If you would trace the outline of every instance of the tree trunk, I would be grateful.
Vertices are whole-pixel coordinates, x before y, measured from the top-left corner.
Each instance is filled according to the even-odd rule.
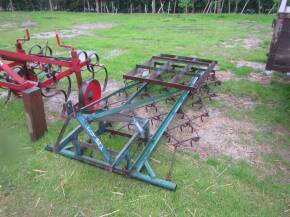
[[[274,3],[271,9],[269,10],[268,15],[270,15],[276,6],[277,3]]]
[[[222,11],[222,7],[221,9],[222,4],[222,0],[218,0],[217,3],[217,13],[221,13]]]
[[[9,0],[9,6],[11,11],[14,11],[13,1],[11,0]]]
[[[109,9],[108,8],[107,3],[105,3],[105,7],[108,14],[109,13]]]
[[[53,7],[52,0],[49,0],[50,11],[53,11]]]
[[[211,2],[212,1],[208,0],[206,5],[203,11],[203,13],[206,13],[208,9],[209,5]]]
[[[228,0],[228,12],[230,15],[231,11],[231,0]]]
[[[192,13],[195,13],[195,0],[192,0]]]
[[[155,14],[156,12],[156,0],[152,0],[152,13]]]
[[[133,12],[133,8],[132,1],[130,1],[130,11],[131,15]]]
[[[245,4],[241,12],[241,14],[243,14],[245,9],[246,9],[247,5],[249,2],[249,0],[247,0],[245,3]]]
[[[112,0],[111,3],[112,13],[116,12],[115,11],[115,8],[114,3]]]
[[[211,13],[212,9],[213,3],[211,0],[206,13],[209,14],[207,13]]]
[[[178,0],[174,0],[174,6],[173,13],[175,14],[176,13],[177,1]]]
[[[161,10],[163,14],[164,12],[164,8],[163,10],[164,4],[162,0],[160,0],[160,5],[161,5],[157,13],[159,13]]]
[[[222,0],[221,11],[222,14],[223,12],[223,11],[225,0]]]
[[[96,6],[96,12],[99,13],[100,11],[100,9],[99,0],[95,0]]]
[[[88,13],[89,11],[90,13],[90,5],[89,0],[87,0]]]
[[[168,15],[170,13],[171,7],[171,0],[169,0],[167,11]]]
[[[235,7],[235,13],[239,12],[238,11],[238,8],[239,0],[234,1],[236,2]]]

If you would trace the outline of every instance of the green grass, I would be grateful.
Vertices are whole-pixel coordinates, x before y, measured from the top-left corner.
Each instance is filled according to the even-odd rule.
[[[22,101],[14,99],[10,104],[0,107],[1,150],[0,185],[0,216],[98,216],[118,210],[113,216],[194,216],[263,216],[268,217],[289,216],[289,200],[290,196],[289,175],[278,171],[278,175],[268,173],[245,161],[233,161],[229,156],[218,156],[205,161],[200,159],[198,153],[178,153],[173,177],[178,186],[177,191],[172,192],[70,160],[44,151],[44,145],[54,142],[62,124],[60,120],[49,124],[49,133],[37,142],[30,142],[26,128]],[[272,16],[242,15],[219,16],[211,15],[131,15],[104,15],[77,13],[54,13],[44,12],[22,13],[8,13],[0,12],[1,24],[11,24],[0,31],[0,48],[14,50],[15,37],[23,35],[22,20],[30,19],[37,24],[30,28],[32,34],[42,32],[72,28],[78,23],[105,22],[115,23],[112,29],[87,30],[88,34],[71,39],[63,39],[64,43],[74,45],[77,49],[96,50],[100,56],[103,63],[107,65],[112,79],[120,80],[121,75],[138,63],[142,63],[151,56],[161,53],[175,53],[181,55],[189,55],[218,60],[220,68],[232,70],[243,79],[249,72],[248,68],[237,69],[230,61],[239,59],[265,62],[271,35]],[[289,98],[290,84],[274,80],[268,85],[243,80],[227,81],[215,90],[219,93],[230,93],[237,97],[250,96],[257,101],[255,108],[245,109],[231,107],[225,110],[232,118],[252,120],[259,128],[255,135],[258,144],[267,144],[278,148],[282,146],[289,151],[290,108]],[[153,156],[162,163],[153,162],[154,169],[164,176],[168,170],[171,154],[169,150],[161,144]],[[239,44],[234,48],[222,48],[221,43],[237,39],[244,39],[254,35],[262,41],[260,47],[249,50]],[[264,156],[265,163],[273,163],[277,160],[285,161],[285,165],[289,165],[289,159],[285,159],[277,152]],[[45,40],[34,39],[24,45],[27,49],[34,43],[45,44]],[[108,57],[115,48],[122,51],[120,56]],[[49,38],[49,44],[56,50],[55,40]],[[276,127],[282,127],[286,132],[276,133]],[[210,106],[222,108],[222,104],[214,102]],[[118,143],[116,138],[111,144]]]
[[[233,70],[235,75],[240,76],[244,76],[249,75],[252,71],[253,73],[253,69],[251,67],[243,66],[241,67],[237,67]]]

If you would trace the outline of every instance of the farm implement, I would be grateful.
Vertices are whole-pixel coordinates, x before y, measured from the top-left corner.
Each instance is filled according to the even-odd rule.
[[[23,42],[30,40],[30,34],[26,29],[26,37],[16,40],[16,52],[0,50],[0,87],[8,89],[7,102],[12,94],[23,98],[26,112],[29,118],[27,119],[29,131],[32,139],[38,139],[46,130],[45,115],[41,96],[50,97],[60,93],[64,94],[64,110],[66,114],[66,119],[55,144],[47,145],[46,149],[55,153],[120,174],[172,190],[176,190],[176,184],[171,180],[176,150],[180,147],[192,146],[199,140],[197,119],[202,119],[208,116],[208,112],[203,104],[204,98],[210,98],[215,95],[210,91],[209,84],[217,84],[214,69],[217,63],[216,61],[196,58],[164,54],[154,56],[143,64],[139,64],[133,69],[123,75],[124,81],[124,86],[102,97],[102,92],[107,87],[108,73],[104,65],[99,63],[99,55],[77,50],[71,46],[62,44],[60,38],[56,35],[57,45],[70,50],[70,57],[59,57],[54,55],[47,42],[45,46],[35,45],[26,52],[22,46]],[[174,149],[171,161],[168,166],[168,171],[162,179],[156,175],[155,169],[152,165],[152,154],[162,139]],[[74,105],[69,98],[72,83],[71,77],[74,73],[79,93],[79,101]],[[103,88],[94,75],[101,71],[105,72]],[[83,70],[90,73],[88,80],[83,80]],[[69,132],[72,126],[78,126]]]
[[[268,54],[268,59],[267,61],[266,70],[275,70],[281,72],[287,73],[290,72],[290,45],[289,41],[290,33],[289,28],[290,30],[290,1],[288,0],[282,0],[281,3],[280,7],[278,11],[277,20],[276,18],[273,22],[273,33],[272,40],[269,53]]]
[[[191,146],[199,140],[196,121],[209,115],[203,104],[203,99],[213,97],[208,85],[217,83],[214,69],[217,61],[163,54],[154,57],[143,64],[138,65],[123,76],[125,83],[123,87],[98,99],[88,101],[84,107],[80,104],[73,105],[70,100],[65,103],[67,117],[55,144],[46,146],[46,149],[55,153],[129,177],[172,190],[176,190],[176,184],[171,181],[172,171],[175,159],[175,152],[178,147],[187,145]],[[152,154],[163,137],[174,149],[171,162],[168,166],[168,171],[164,178],[159,178],[156,174],[152,162]],[[87,100],[94,90],[95,85],[91,83],[84,92],[88,94],[83,98]],[[68,133],[71,122],[77,123],[77,127]]]
[[[71,75],[75,74],[77,85],[80,91],[80,101],[84,106],[89,97],[85,98],[89,93],[81,91],[91,86],[90,83],[93,83],[94,87],[94,94],[89,96],[90,100],[97,100],[101,95],[101,87],[99,82],[94,79],[96,73],[103,69],[107,75],[104,84],[104,88],[106,87],[106,83],[108,76],[106,67],[99,63],[99,56],[95,53],[88,53],[84,51],[80,51],[71,46],[62,44],[59,36],[56,33],[56,40],[59,47],[70,49],[70,57],[60,57],[54,56],[51,47],[50,48],[46,42],[46,46],[34,45],[26,52],[23,48],[22,44],[25,42],[30,40],[30,34],[28,30],[26,30],[26,34],[24,38],[18,38],[16,41],[16,51],[14,52],[0,49],[0,87],[8,90],[7,98],[6,102],[8,102],[12,94],[18,96],[22,96],[22,92],[33,87],[39,87],[43,96],[46,97],[51,97],[57,94],[62,93],[66,102],[71,92]],[[82,75],[82,71],[87,71],[91,73],[91,79],[83,81]]]

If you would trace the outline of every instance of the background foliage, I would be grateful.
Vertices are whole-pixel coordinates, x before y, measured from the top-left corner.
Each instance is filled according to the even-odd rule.
[[[125,1],[119,0],[76,0],[72,1],[66,0],[0,0],[0,6],[1,10],[23,10],[27,11],[38,10],[48,10],[71,11],[87,11],[105,13],[147,13],[151,12],[162,13],[193,13],[197,12],[208,13],[233,13],[231,12],[240,13],[272,13],[276,12],[281,0],[129,0]]]

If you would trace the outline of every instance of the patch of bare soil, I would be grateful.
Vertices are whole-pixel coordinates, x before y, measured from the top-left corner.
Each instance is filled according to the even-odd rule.
[[[108,29],[113,27],[114,25],[113,23],[105,22],[98,22],[94,23],[86,23],[80,24],[76,26],[76,29],[88,30],[103,29]]]
[[[30,19],[25,19],[22,23],[21,25],[24,27],[36,26],[36,23],[34,22]]]
[[[260,46],[261,40],[255,36],[250,36],[252,37],[243,40],[243,47],[247,49],[259,48],[258,47]]]
[[[64,95],[62,94],[58,94],[50,98],[45,97],[43,98],[45,111],[47,120],[50,122],[56,121],[62,119],[63,106],[64,102]],[[102,94],[102,96],[104,96],[120,88],[123,85],[112,79],[110,81],[109,79],[107,86],[108,87]],[[72,91],[71,96],[70,94],[69,100],[71,100],[73,104],[76,104],[78,101],[78,91]],[[1,91],[0,93],[1,95]]]
[[[111,93],[124,86],[124,84],[113,79],[109,79],[108,82],[106,90],[102,93],[102,96],[106,96],[107,94]]]
[[[61,38],[73,38],[85,34],[81,31],[72,29],[73,30],[63,30],[47,32],[43,32],[35,34],[33,34],[32,38],[42,39],[46,39],[56,37],[54,36],[58,33]]]
[[[62,117],[63,105],[65,101],[64,95],[62,94],[58,94],[56,95],[48,98],[46,97],[43,98],[44,106],[45,111],[48,122],[52,122],[58,120],[60,120]],[[78,102],[78,93],[77,91],[73,91],[71,94],[69,99],[74,103],[72,104],[74,104]]]
[[[0,91],[0,97],[2,98],[6,98],[8,93],[7,91]]]
[[[115,48],[117,49],[112,49],[111,51],[106,54],[104,58],[110,60],[115,58],[116,57],[121,56],[124,52],[124,50],[120,49]]]
[[[256,99],[253,98],[249,96],[240,97],[238,98],[230,94],[223,94],[219,93],[215,98],[216,100],[221,101],[224,105],[224,106],[228,107],[243,108],[250,109],[255,107],[256,105]]]
[[[271,80],[271,76],[267,76],[259,73],[255,73],[253,72],[251,73],[247,76],[247,78],[250,82],[251,81],[257,82],[263,84],[270,84]]]
[[[216,76],[217,80],[222,81],[234,80],[237,79],[235,75],[231,72],[227,70],[223,71],[216,71]]]
[[[54,31],[37,33],[32,36],[34,38],[42,39],[46,39],[55,37],[56,32],[57,33],[63,38],[72,38],[77,37],[81,35],[89,35],[91,34],[87,31],[85,30],[102,29],[106,29],[111,28],[115,25],[113,23],[99,22],[95,23],[88,23],[80,24],[76,26],[72,29],[67,29]]]
[[[0,29],[5,29],[14,27],[16,24],[14,23],[3,23],[5,24],[0,24]]]
[[[242,66],[250,67],[254,69],[260,70],[264,71],[266,66],[265,65],[264,63],[249,61],[241,60],[237,60],[239,61],[231,61],[235,64],[236,64],[237,67],[244,67]]]
[[[180,141],[182,141],[199,135],[200,140],[191,144],[190,142],[186,142],[179,146],[178,150],[190,150],[200,154],[201,158],[205,159],[221,155],[231,156],[235,160],[247,160],[251,162],[259,158],[262,148],[256,144],[254,133],[256,129],[255,125],[246,121],[239,121],[229,118],[221,111],[214,109],[209,109],[209,117],[195,118],[192,125],[194,127],[193,132],[190,127],[184,127],[182,131],[179,127],[170,132],[174,137]],[[245,108],[252,108],[255,104],[252,99],[248,98],[237,99],[229,95],[219,96],[224,100],[228,100],[225,103]],[[155,114],[154,108],[152,108],[147,111],[143,108],[136,111],[135,115],[142,117],[149,117]],[[177,114],[172,124],[168,127],[169,129],[187,120],[183,119],[181,114]],[[186,112],[187,117],[198,117],[198,114],[205,112],[205,110],[199,111],[193,111],[190,107]],[[150,125],[151,133],[153,133],[159,126],[159,121],[155,121]],[[170,149],[172,149],[172,144],[177,142],[172,138],[168,144]],[[159,105],[158,108],[162,114],[166,109]]]
[[[44,17],[44,19],[53,20],[59,19],[56,17]]]
[[[227,42],[223,42],[222,44],[221,42],[221,47],[226,48],[234,48],[237,46],[235,44]]]
[[[256,23],[256,21],[250,20],[242,20],[240,21],[237,22],[241,24],[250,23]]]
[[[209,118],[204,119],[204,121],[198,123],[200,126],[199,131],[200,139],[197,143],[192,149],[198,152],[202,158],[207,158],[214,157],[220,155],[227,155],[231,157],[236,160],[250,160],[256,159],[258,155],[257,151],[257,147],[252,133],[255,128],[254,124],[244,121],[239,121],[231,119],[227,117],[221,112],[217,110],[211,110]]]

